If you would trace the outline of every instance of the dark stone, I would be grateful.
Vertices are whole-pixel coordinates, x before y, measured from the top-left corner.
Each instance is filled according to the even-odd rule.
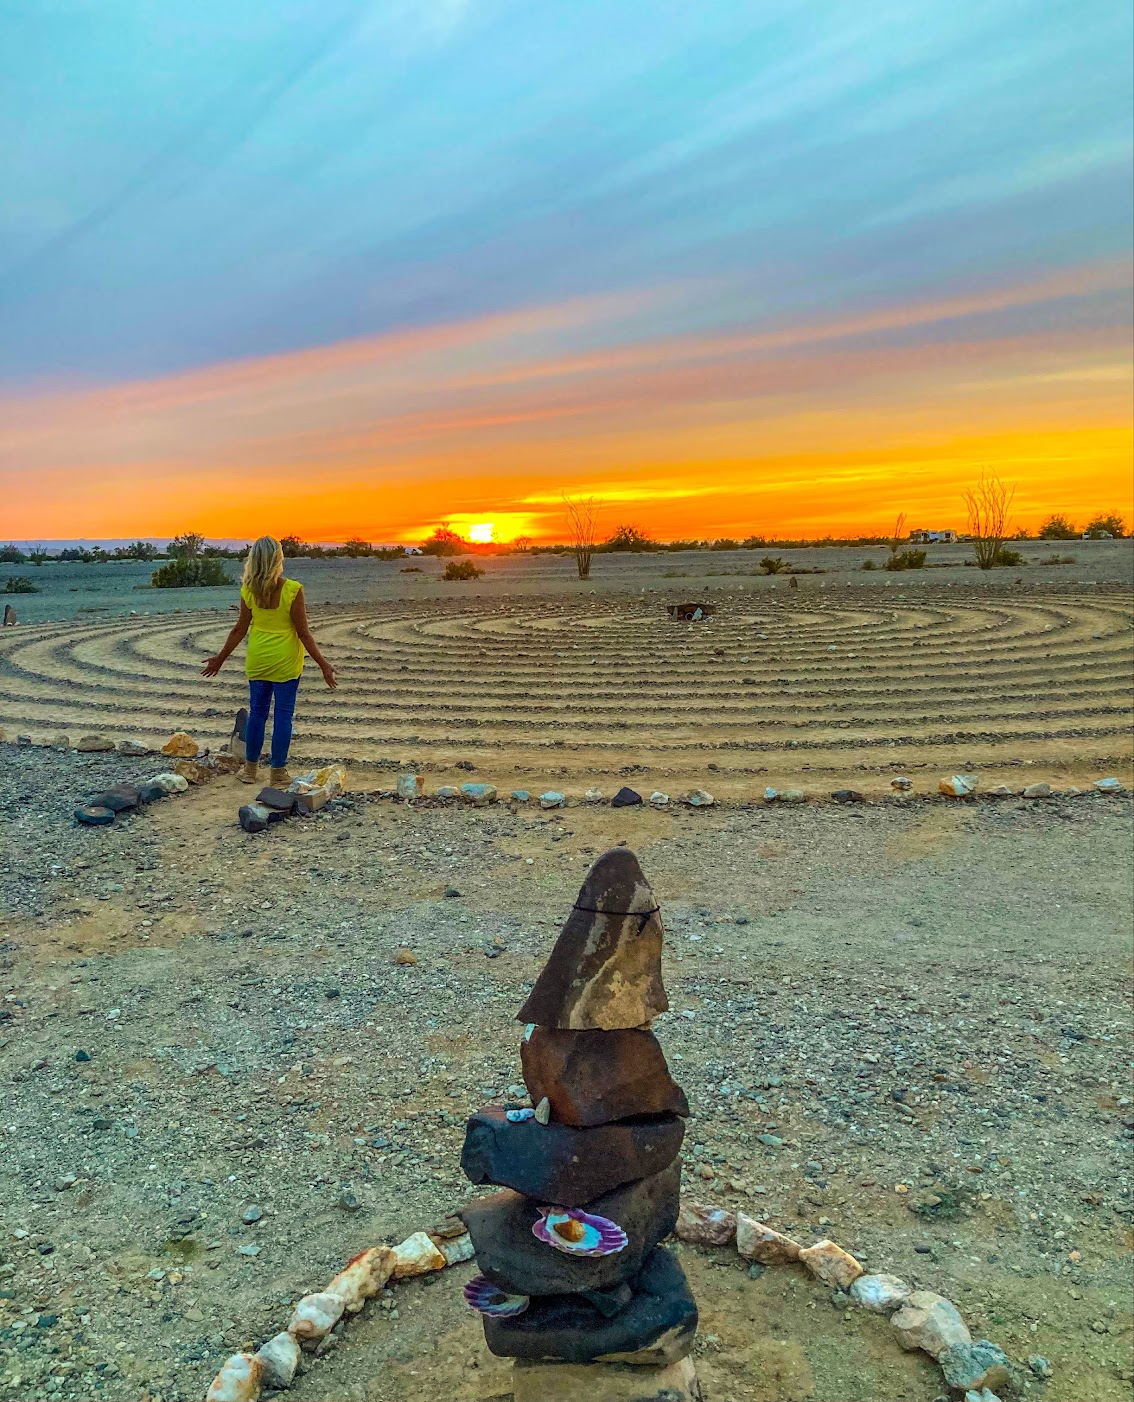
[[[657,902],[635,855],[628,848],[614,848],[602,855],[589,870],[575,905],[532,991],[517,1017],[519,1021],[550,1028],[577,1029],[640,1028],[669,1007],[661,976],[661,947],[664,933]]]
[[[491,1282],[507,1292],[532,1296],[570,1294],[593,1290],[607,1290],[636,1276],[651,1248],[674,1230],[679,1208],[681,1160],[676,1158],[668,1168],[649,1178],[617,1188],[586,1205],[587,1211],[613,1220],[625,1231],[629,1242],[622,1251],[603,1257],[573,1256],[536,1240],[531,1228],[542,1215],[541,1205],[510,1189],[471,1203],[457,1213],[469,1229],[479,1269]]]
[[[535,1027],[521,1043],[522,1071],[533,1105],[545,1097],[550,1101],[552,1119],[565,1125],[596,1126],[636,1116],[659,1115],[687,1116],[690,1110],[684,1093],[671,1077],[660,1045],[653,1033],[642,1029],[572,1031]]]
[[[161,785],[154,783],[148,783],[138,786],[138,795],[140,804],[148,804],[159,800],[167,796]]]
[[[623,786],[614,796],[611,801],[611,806],[617,808],[643,804],[643,796],[627,786]]]
[[[232,737],[243,743],[246,739],[247,724],[249,717],[249,713],[247,708],[242,707],[237,711],[232,732]]]
[[[115,813],[138,807],[140,800],[140,793],[138,788],[132,785],[122,784],[115,787],[98,795],[90,800],[89,806],[109,809]]]
[[[610,1316],[580,1295],[533,1298],[525,1313],[508,1318],[484,1317],[485,1338],[491,1352],[498,1356],[586,1363],[597,1360],[663,1366],[685,1357],[690,1352],[698,1322],[698,1311],[679,1262],[660,1246],[649,1253],[640,1272],[631,1284],[630,1302]]]
[[[79,824],[94,826],[105,826],[113,823],[115,816],[114,810],[95,805],[83,805],[75,808],[74,815]]]
[[[836,802],[842,804],[859,803],[865,801],[862,793],[852,789],[840,789],[832,793],[832,799]]]
[[[257,803],[242,805],[239,810],[238,815],[241,828],[247,833],[258,833],[266,830],[270,820],[270,811],[264,806]]]
[[[544,1204],[576,1208],[624,1183],[656,1174],[669,1165],[679,1153],[685,1129],[683,1120],[673,1115],[627,1120],[584,1130],[553,1121],[545,1126],[533,1119],[515,1123],[507,1121],[504,1110],[490,1105],[469,1118],[461,1163],[462,1169],[471,1182],[509,1187]]]
[[[74,1061],[81,1063],[91,1062],[91,1055],[86,1050],[81,1049],[75,1052]]]
[[[257,794],[255,802],[270,809],[290,815],[295,810],[297,795],[271,786],[266,786]]]

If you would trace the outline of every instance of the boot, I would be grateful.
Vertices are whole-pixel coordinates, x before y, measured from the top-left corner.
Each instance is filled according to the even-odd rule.
[[[286,766],[281,767],[272,767],[270,771],[270,783],[272,787],[284,790],[288,788],[292,781],[290,774]]]
[[[246,760],[239,775],[241,782],[253,784],[258,782],[258,761]]]

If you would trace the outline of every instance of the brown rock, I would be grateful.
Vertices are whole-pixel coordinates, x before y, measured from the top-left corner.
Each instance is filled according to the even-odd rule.
[[[402,966],[412,966],[417,964],[417,956],[410,950],[405,948],[401,948],[396,952],[393,963]]]
[[[177,731],[172,734],[170,738],[161,748],[162,753],[171,756],[194,758],[199,754],[200,748],[197,742],[187,733],[183,731]]]
[[[704,1396],[699,1385],[692,1360],[688,1357],[662,1369],[642,1368],[598,1363],[582,1364],[517,1362],[513,1369],[513,1402],[703,1402]]]
[[[829,1285],[846,1290],[863,1274],[863,1267],[855,1258],[831,1241],[825,1239],[799,1251],[799,1258],[817,1278]]]
[[[525,1037],[521,1045],[522,1074],[533,1103],[548,1098],[553,1121],[576,1126],[591,1126],[640,1115],[669,1114],[688,1116],[689,1106],[683,1091],[671,1079],[661,1047],[653,1033],[640,1029],[572,1031],[536,1026]]]
[[[614,848],[599,858],[588,873],[575,905],[538,980],[517,1019],[547,1028],[616,1030],[642,1027],[669,1007],[661,977],[661,947],[664,933],[656,900],[635,855],[626,848]]]
[[[113,751],[116,747],[114,740],[106,736],[98,735],[88,735],[80,738],[76,746],[77,751],[81,753],[104,752]]]
[[[726,1245],[735,1240],[737,1229],[737,1214],[718,1207],[708,1207],[693,1203],[684,1203],[681,1208],[675,1230],[678,1239],[695,1244],[718,1246]]]
[[[762,1223],[743,1214],[737,1214],[736,1238],[738,1253],[742,1258],[765,1265],[789,1264],[799,1260],[802,1248],[797,1242]]]

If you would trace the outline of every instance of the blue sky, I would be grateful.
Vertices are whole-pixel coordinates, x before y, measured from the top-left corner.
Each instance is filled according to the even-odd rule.
[[[1131,7],[1108,0],[952,0],[948,3],[663,3],[611,0],[270,0],[0,0],[0,376],[15,397],[49,388],[148,381],[191,370],[586,299],[620,299],[620,313],[536,336],[532,356],[597,349],[656,337],[720,334],[868,314],[940,298],[969,297],[1130,256],[1131,241]],[[979,338],[1121,336],[1130,316],[1123,288],[1011,307],[968,328]],[[924,344],[954,333],[950,322],[891,333]]]

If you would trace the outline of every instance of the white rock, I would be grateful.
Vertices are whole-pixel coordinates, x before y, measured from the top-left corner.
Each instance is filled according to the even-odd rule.
[[[675,1233],[680,1240],[702,1245],[722,1246],[735,1242],[737,1231],[737,1215],[724,1208],[685,1202],[680,1207]]]
[[[1099,780],[1095,782],[1094,787],[1098,790],[1105,793],[1120,793],[1124,791],[1124,785],[1115,777],[1111,776]]]
[[[424,1231],[413,1234],[395,1248],[396,1260],[394,1270],[394,1279],[401,1279],[429,1273],[443,1268],[448,1264],[444,1255]]]
[[[584,797],[587,802],[598,802],[602,800],[603,796],[602,791],[593,787],[586,790]]]
[[[434,1244],[444,1257],[447,1266],[464,1263],[474,1258],[475,1253],[470,1235],[466,1233],[458,1237],[438,1240]]]
[[[956,1345],[971,1343],[971,1335],[955,1306],[942,1296],[930,1291],[914,1291],[908,1300],[891,1318],[891,1323],[898,1335],[899,1344],[908,1351],[920,1349],[936,1359],[947,1349]]]
[[[668,794],[661,791],[655,791],[649,795],[649,801],[651,805],[659,807],[668,805],[670,801]]]
[[[437,789],[436,796],[441,799],[452,800],[460,797],[460,790],[456,786],[444,785]]]
[[[904,776],[896,776],[890,782],[890,787],[896,791],[901,792],[909,792],[913,787],[913,780]]]
[[[1002,784],[996,786],[988,792],[990,797],[999,798],[1015,797],[1013,789],[1006,785]]]
[[[1046,798],[1052,796],[1052,790],[1049,784],[1041,782],[1028,785],[1023,791],[1023,797],[1030,799]]]
[[[342,1316],[345,1306],[341,1296],[328,1292],[319,1292],[305,1296],[298,1302],[288,1323],[288,1332],[302,1342],[317,1342],[326,1336]]]
[[[262,1366],[262,1381],[264,1386],[276,1389],[285,1389],[289,1387],[296,1373],[300,1358],[299,1345],[291,1334],[285,1331],[278,1334],[261,1346],[256,1355]]]
[[[978,786],[979,781],[977,776],[970,774],[966,775],[954,775],[948,778],[940,779],[938,787],[940,792],[948,796],[963,797],[973,793]]]
[[[872,1312],[889,1315],[908,1301],[912,1293],[911,1287],[899,1278],[886,1274],[869,1274],[858,1277],[850,1286],[850,1295],[856,1303]]]
[[[183,792],[187,790],[189,786],[188,780],[184,776],[170,772],[165,772],[153,776],[148,782],[158,785],[168,794]]]
[[[263,1366],[259,1359],[250,1353],[241,1353],[230,1357],[224,1364],[212,1382],[207,1392],[205,1402],[254,1402],[259,1395],[262,1381]]]
[[[681,801],[689,806],[698,807],[714,805],[715,800],[712,794],[703,789],[695,789],[682,796]]]
[[[385,1246],[376,1246],[358,1254],[328,1283],[325,1293],[334,1295],[342,1300],[345,1312],[354,1313],[361,1309],[366,1300],[374,1297],[386,1284],[393,1273],[397,1263],[396,1253],[390,1248]]]
[[[539,801],[541,809],[551,809],[563,806],[565,799],[564,794],[558,791],[550,790],[539,795]]]

